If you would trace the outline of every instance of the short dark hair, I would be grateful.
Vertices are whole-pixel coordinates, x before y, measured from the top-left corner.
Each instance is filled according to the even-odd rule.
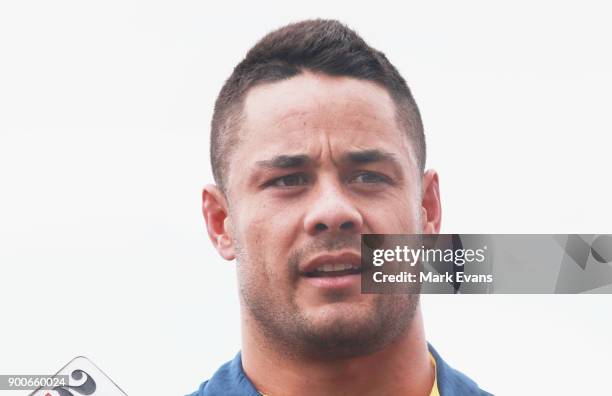
[[[247,91],[256,85],[284,80],[307,71],[324,73],[333,76],[345,76],[374,82],[383,87],[388,91],[396,106],[398,120],[412,140],[416,155],[417,163],[422,173],[425,165],[425,141],[422,122],[419,111],[408,86],[395,67],[391,64],[383,53],[369,46],[357,33],[338,21],[317,19],[290,24],[268,34],[249,50],[244,60],[239,63],[223,86],[216,101],[212,120],[210,150],[212,170],[216,182],[223,190],[229,168],[229,158],[239,142],[238,131],[242,116],[242,108]]]

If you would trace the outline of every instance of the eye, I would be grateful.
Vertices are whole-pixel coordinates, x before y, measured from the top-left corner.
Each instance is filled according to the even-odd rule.
[[[361,172],[355,176],[349,181],[352,183],[374,184],[378,183],[390,183],[389,178],[385,176],[378,173],[372,172]]]
[[[272,180],[266,184],[266,186],[279,187],[283,188],[292,187],[296,187],[306,185],[308,182],[306,175],[302,173],[296,173],[277,178]]]

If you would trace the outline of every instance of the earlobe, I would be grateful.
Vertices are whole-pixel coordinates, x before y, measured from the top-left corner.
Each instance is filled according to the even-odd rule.
[[[422,193],[421,216],[423,228],[422,233],[425,234],[438,234],[441,226],[441,202],[440,197],[438,175],[435,170],[427,170],[423,176],[422,183],[423,190]]]
[[[214,246],[221,256],[227,260],[234,260],[235,254],[230,221],[228,215],[228,206],[225,196],[219,188],[214,185],[208,185],[204,187],[202,194],[202,208],[203,214],[206,224],[209,237]]]

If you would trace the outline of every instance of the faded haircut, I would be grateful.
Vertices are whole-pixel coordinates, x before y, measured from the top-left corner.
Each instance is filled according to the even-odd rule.
[[[397,70],[389,61],[383,53],[371,47],[354,31],[338,21],[316,19],[289,24],[266,35],[249,50],[245,58],[235,68],[223,86],[216,101],[212,120],[210,152],[213,175],[216,183],[224,190],[230,168],[230,157],[239,143],[239,130],[242,117],[242,108],[247,91],[256,85],[275,82],[287,79],[307,71],[335,76],[344,76],[373,82],[386,89],[392,98],[396,106],[397,121],[407,134],[413,146],[420,172],[424,171],[426,156],[425,140],[422,122],[419,111],[408,86]]]

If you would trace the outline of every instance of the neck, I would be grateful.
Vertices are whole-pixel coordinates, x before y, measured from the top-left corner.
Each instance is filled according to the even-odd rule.
[[[398,338],[380,350],[368,355],[335,360],[320,360],[283,353],[282,350],[266,343],[255,322],[243,313],[242,318],[243,334],[242,361],[243,369],[258,391],[269,396],[273,396],[289,394],[297,396],[306,395],[381,395],[422,396],[430,394],[435,376],[434,370],[431,364],[424,334],[421,312],[418,308],[411,324]]]

